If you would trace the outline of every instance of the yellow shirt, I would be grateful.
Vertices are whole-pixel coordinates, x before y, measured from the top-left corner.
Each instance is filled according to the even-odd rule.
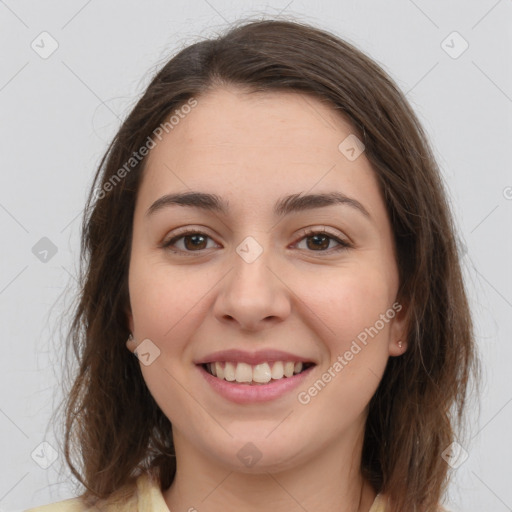
[[[170,512],[166,504],[158,483],[147,475],[143,474],[137,478],[136,493],[121,505],[111,505],[107,508],[100,507],[101,509],[109,512]],[[73,498],[58,502],[29,509],[23,512],[85,512],[88,508],[81,502],[80,498]],[[378,494],[369,512],[385,512],[385,498]],[[190,508],[193,512],[193,507]]]

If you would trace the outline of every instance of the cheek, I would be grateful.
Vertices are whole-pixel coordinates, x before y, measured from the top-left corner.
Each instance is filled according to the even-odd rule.
[[[392,293],[383,273],[368,269],[364,272],[340,273],[324,287],[310,288],[307,305],[321,321],[317,321],[314,328],[317,334],[321,331],[323,335],[321,342],[327,350],[328,358],[322,362],[321,372],[311,388],[301,389],[301,400],[305,400],[318,410],[331,410],[325,421],[325,429],[336,429],[345,424],[348,418],[354,418],[361,414],[375,392],[384,372],[389,356],[388,347],[391,321],[394,316]],[[307,402],[298,400],[302,404]]]
[[[158,357],[148,366],[140,365],[144,380],[152,396],[168,418],[174,422],[185,411],[193,412],[193,402],[188,394],[183,392],[183,383],[187,382],[190,362],[189,342],[197,328],[197,315],[205,301],[205,293],[213,285],[207,283],[201,272],[187,272],[184,266],[171,266],[160,261],[151,261],[151,256],[146,255],[139,258],[134,256],[130,269],[129,278],[130,297],[136,337],[139,341],[150,339],[160,350]]]
[[[389,323],[385,323],[383,328],[379,319],[391,308],[395,291],[383,268],[369,267],[363,268],[338,269],[340,271],[331,271],[323,280],[317,275],[306,280],[301,280],[300,286],[305,303],[318,319],[329,343],[331,351],[346,350],[346,346],[377,322],[382,335],[389,331]]]
[[[151,263],[150,258],[133,258],[129,278],[130,300],[136,329],[140,336],[157,339],[164,343],[172,337],[177,338],[174,334],[177,330],[182,332],[189,323],[187,319],[200,299],[211,287],[200,271],[194,272],[187,271],[185,266],[173,266],[160,262]]]

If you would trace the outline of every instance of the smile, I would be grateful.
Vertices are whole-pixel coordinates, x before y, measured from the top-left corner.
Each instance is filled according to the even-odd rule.
[[[211,375],[229,382],[244,383],[250,385],[257,385],[266,384],[270,382],[292,377],[294,375],[299,374],[313,365],[313,363],[307,363],[288,361],[284,361],[264,362],[256,365],[252,365],[242,362],[227,362],[217,362],[207,363],[203,365],[204,369]]]
[[[238,404],[247,404],[270,401],[290,394],[291,391],[301,385],[315,367],[315,363],[298,363],[276,361],[272,363],[261,363],[253,366],[243,363],[220,362],[199,364],[195,365],[211,389],[225,399]],[[259,379],[258,375],[264,375],[265,382],[258,382],[252,379]],[[219,374],[215,375],[211,372],[217,372],[219,367],[223,377]],[[275,379],[271,376],[273,372],[280,378]],[[270,379],[267,378],[270,371]]]

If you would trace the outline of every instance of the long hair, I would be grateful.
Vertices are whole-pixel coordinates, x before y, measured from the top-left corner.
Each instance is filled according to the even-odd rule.
[[[370,402],[365,432],[361,469],[376,491],[388,494],[394,511],[435,511],[449,481],[448,466],[441,454],[456,438],[456,429],[462,425],[472,373],[479,373],[473,329],[457,248],[455,229],[441,176],[426,135],[402,92],[376,63],[352,45],[327,32],[299,22],[268,20],[239,23],[217,37],[198,42],[181,50],[159,70],[118,131],[99,164],[85,207],[82,227],[79,293],[68,337],[79,367],[65,404],[65,456],[73,474],[84,487],[83,500],[111,497],[131,488],[139,473],[151,473],[160,479],[162,491],[171,485],[176,469],[171,425],[145,386],[137,359],[127,350],[129,297],[127,286],[134,206],[147,157],[134,159],[162,125],[172,128],[169,116],[214,89],[232,84],[250,92],[277,91],[307,93],[328,104],[349,122],[365,147],[365,154],[377,177],[392,227],[400,282],[397,300],[407,306],[407,351],[400,357],[390,357],[380,385]]]

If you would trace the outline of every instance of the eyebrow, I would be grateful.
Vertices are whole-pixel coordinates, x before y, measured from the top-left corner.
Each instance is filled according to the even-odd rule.
[[[299,193],[286,196],[279,199],[274,206],[274,215],[280,217],[296,212],[300,212],[317,208],[325,207],[339,204],[348,206],[358,211],[368,218],[371,218],[367,210],[360,202],[341,193],[337,192],[324,193],[303,195]],[[193,191],[188,192],[169,194],[163,196],[158,199],[150,206],[146,212],[146,216],[148,217],[167,207],[175,205],[197,208],[203,210],[227,215],[229,208],[229,202],[214,194]]]

